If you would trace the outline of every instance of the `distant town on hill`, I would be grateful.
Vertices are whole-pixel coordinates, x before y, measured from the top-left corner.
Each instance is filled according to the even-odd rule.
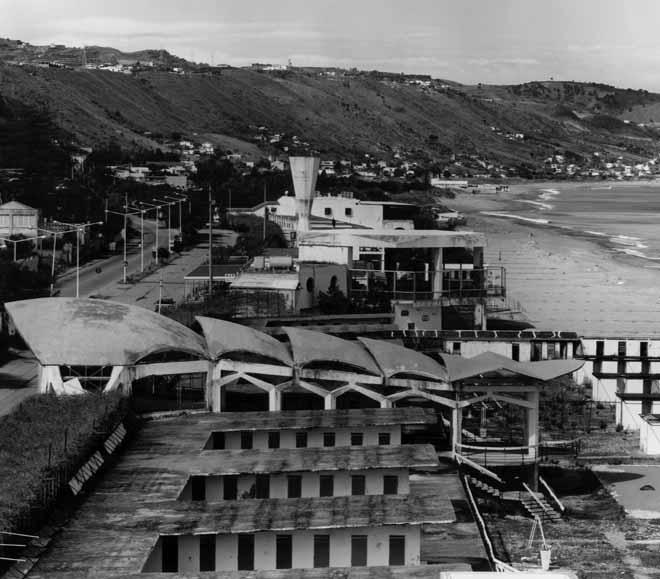
[[[466,85],[422,75],[349,69],[257,63],[242,68],[194,63],[158,49],[126,53],[113,48],[93,46],[73,48],[61,45],[35,46],[18,40],[0,39],[0,121],[6,129],[0,143],[0,166],[21,165],[13,148],[24,147],[25,120],[38,116],[59,134],[48,145],[104,149],[111,145],[129,151],[154,150],[166,155],[174,152],[170,143],[182,140],[211,144],[215,149],[239,155],[252,162],[298,152],[314,152],[325,158],[393,167],[401,160],[445,177],[470,178],[636,178],[655,174],[660,134],[660,95],[643,90],[552,79],[512,86]]]

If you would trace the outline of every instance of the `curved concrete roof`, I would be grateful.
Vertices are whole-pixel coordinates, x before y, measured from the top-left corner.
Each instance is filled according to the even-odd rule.
[[[387,378],[400,373],[411,374],[437,381],[448,381],[448,371],[435,360],[424,354],[388,341],[359,337],[358,339],[367,349],[376,361]]]
[[[93,366],[116,365],[131,365],[150,354],[166,351],[179,351],[203,358],[208,356],[203,338],[176,321],[143,308],[104,300],[68,298],[41,298],[7,303],[5,307],[20,334],[42,365],[84,365]]]
[[[205,336],[209,353],[213,359],[217,359],[230,352],[245,352],[267,357],[278,361],[287,366],[293,366],[293,360],[287,346],[281,342],[269,335],[249,327],[242,325],[222,320],[200,316],[196,316],[197,320],[200,324]]]
[[[302,366],[314,362],[331,362],[345,364],[378,376],[382,376],[381,370],[362,344],[345,340],[337,337],[322,333],[293,327],[283,328],[289,339],[294,361],[297,365]]]
[[[449,373],[450,380],[454,381],[473,377],[492,372],[503,371],[514,373],[538,380],[546,381],[574,372],[584,365],[584,360],[564,359],[529,362],[517,362],[506,357],[492,352],[485,352],[471,358],[465,358],[455,355],[441,354]]]

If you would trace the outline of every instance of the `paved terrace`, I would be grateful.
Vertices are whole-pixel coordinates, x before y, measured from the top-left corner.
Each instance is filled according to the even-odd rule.
[[[423,560],[436,560],[444,564],[439,567],[424,567],[403,573],[385,568],[351,570],[348,577],[437,577],[439,570],[469,569],[467,563],[484,552],[476,527],[472,522],[468,533],[463,529],[443,530],[444,535],[437,535],[442,526],[452,527],[458,520],[464,520],[464,496],[453,467],[446,468],[437,478],[427,480],[413,495],[332,497],[328,498],[247,500],[232,502],[195,504],[177,500],[189,477],[182,459],[186,456],[201,456],[211,430],[222,430],[223,417],[216,415],[195,415],[171,420],[148,423],[127,448],[117,464],[106,474],[29,574],[30,578],[75,579],[86,577],[105,579],[138,576],[160,534],[232,533],[271,530],[416,524],[430,525],[432,544],[428,543],[425,532],[422,544]],[[281,572],[255,573],[205,573],[198,577],[282,577]],[[285,577],[318,577],[319,570],[285,572]],[[194,577],[189,574],[162,574],[162,577]]]

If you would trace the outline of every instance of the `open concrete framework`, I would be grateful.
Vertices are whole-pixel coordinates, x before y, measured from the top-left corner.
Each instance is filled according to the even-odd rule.
[[[466,433],[473,443],[479,438],[463,430],[462,413],[472,405],[491,400],[515,406],[524,410],[523,445],[510,451],[526,460],[537,460],[539,391],[545,381],[579,370],[583,362],[575,360],[558,360],[522,363],[491,353],[470,358],[441,354],[438,360],[391,342],[362,338],[352,341],[298,328],[284,328],[287,344],[257,330],[222,320],[198,317],[204,337],[169,319],[143,309],[101,300],[45,298],[10,303],[6,306],[14,324],[41,363],[41,391],[68,392],[61,375],[60,366],[112,367],[102,391],[121,390],[129,394],[134,381],[147,376],[206,373],[206,406],[216,413],[235,409],[227,405],[227,391],[232,388],[260,393],[267,401],[263,408],[249,408],[275,412],[285,409],[283,401],[288,394],[302,395],[309,408],[335,409],[346,394],[354,397],[350,404],[388,408],[422,399],[445,409],[451,414],[451,452],[477,455],[479,447],[465,445],[462,437]],[[158,356],[170,356],[164,362]]]

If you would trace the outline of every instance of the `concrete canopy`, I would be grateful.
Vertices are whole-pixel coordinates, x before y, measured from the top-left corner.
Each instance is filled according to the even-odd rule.
[[[435,381],[448,381],[449,377],[446,369],[436,361],[423,353],[386,341],[360,337],[358,339],[367,349],[381,368],[385,377],[389,378],[400,373],[415,375]]]
[[[299,241],[299,245],[317,245],[337,247],[353,246],[357,244],[373,247],[392,248],[430,248],[453,247],[482,247],[486,245],[486,239],[483,233],[464,231],[426,230],[394,230],[390,229],[370,230],[326,230],[305,232]]]
[[[323,333],[292,327],[283,328],[289,339],[295,364],[302,366],[315,362],[327,362],[344,364],[377,376],[382,376],[381,370],[367,351],[362,345]]]
[[[552,360],[532,362],[517,362],[506,357],[492,352],[486,352],[471,358],[464,358],[460,356],[445,354],[440,354],[449,372],[450,381],[456,381],[493,372],[506,371],[542,381],[550,380],[576,371],[585,363],[580,360]]]
[[[41,298],[7,303],[5,307],[12,319],[17,330],[42,365],[101,366],[123,366],[136,364],[139,360],[151,354],[168,351],[182,352],[204,359],[208,357],[204,341],[201,336],[175,321],[143,308],[104,300],[69,298]]]
[[[270,358],[288,366],[293,366],[293,360],[287,346],[281,342],[269,335],[249,327],[231,322],[200,316],[196,316],[197,320],[200,324],[205,336],[209,353],[214,360],[233,352],[244,352]]]

